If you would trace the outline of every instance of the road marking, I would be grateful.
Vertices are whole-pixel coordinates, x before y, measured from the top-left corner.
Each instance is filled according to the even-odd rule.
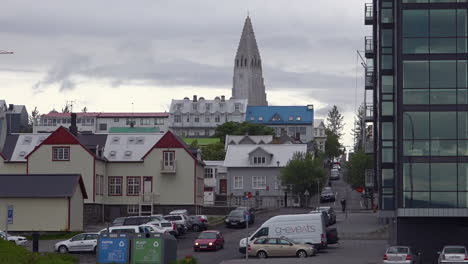
[[[363,209],[362,199],[360,202],[361,209]]]

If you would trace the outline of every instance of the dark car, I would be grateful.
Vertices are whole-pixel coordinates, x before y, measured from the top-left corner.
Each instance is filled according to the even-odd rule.
[[[195,232],[199,232],[205,230],[207,230],[208,227],[207,222],[205,219],[200,216],[192,215],[193,216],[188,216],[188,218],[186,222],[189,229]]]
[[[332,189],[328,189],[328,188],[323,190],[320,197],[320,201],[321,203],[328,202],[335,202],[335,194]]]
[[[112,226],[121,226],[123,225],[126,218],[127,217],[118,217],[114,219],[112,223]]]
[[[132,225],[140,225],[145,224],[154,220],[149,216],[129,216],[131,217],[126,217],[121,225],[125,226]]]
[[[253,224],[255,221],[255,210],[253,208],[245,207],[238,207],[234,210],[240,210],[247,211],[247,212],[249,215],[249,224]]]
[[[246,227],[247,225],[246,217],[247,211],[241,210],[234,210],[230,212],[228,216],[226,216],[225,223],[226,227]]]
[[[322,211],[327,213],[329,222],[329,225],[332,225],[336,223],[336,215],[334,210],[333,207],[327,206],[325,207],[318,207],[317,210]]]
[[[339,240],[337,229],[338,228],[332,227],[328,227],[326,228],[327,244],[337,244]]]
[[[194,251],[207,250],[216,250],[224,248],[224,239],[220,231],[214,230],[208,230],[200,233],[198,237],[194,242]]]

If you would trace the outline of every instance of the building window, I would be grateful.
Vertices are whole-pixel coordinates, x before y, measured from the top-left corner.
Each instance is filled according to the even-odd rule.
[[[215,168],[205,168],[205,177],[206,179],[210,179],[215,177]]]
[[[274,187],[275,189],[279,189],[281,185],[281,182],[277,177],[274,182],[275,186]]]
[[[199,123],[200,119],[201,118],[197,115],[195,115],[194,118],[194,122]]]
[[[210,111],[212,107],[212,104],[210,103],[206,103],[205,106],[206,111]]]
[[[266,157],[262,156],[260,157],[253,157],[253,164],[257,165],[266,164]]]
[[[242,202],[242,197],[236,197],[235,196],[234,201],[235,206],[240,206]]]
[[[129,215],[139,215],[139,205],[127,205],[127,211]]]
[[[215,123],[219,123],[220,121],[220,116],[215,116]]]
[[[96,174],[95,176],[96,182],[95,193],[96,195],[100,195],[101,194],[100,192],[101,180],[100,175]]]
[[[99,184],[100,194],[103,195],[104,195],[104,191],[105,181],[104,175],[100,175],[100,186]]]
[[[155,123],[153,124],[158,125],[163,125],[164,123],[164,119],[162,118],[155,118],[154,122],[155,120]]]
[[[243,189],[243,176],[234,176],[233,183],[233,189]]]
[[[102,131],[107,131],[107,124],[99,124],[99,129]]]
[[[205,116],[205,123],[209,123],[210,121],[210,117],[209,116]]]
[[[170,167],[174,166],[175,158],[175,152],[173,151],[164,151],[163,154],[163,163],[164,167]]]
[[[197,103],[193,103],[192,105],[192,109],[193,111],[197,111],[198,109],[198,104]]]
[[[70,159],[70,147],[53,147],[53,153],[52,160],[55,161],[69,161]]]
[[[209,129],[205,129],[204,132],[205,132],[205,136],[210,136],[210,130]]]
[[[296,119],[296,121],[301,121],[301,116],[297,116]]]
[[[255,117],[253,116],[251,116],[250,119],[251,121],[255,121]]]
[[[135,125],[136,123],[136,119],[134,118],[127,118],[126,121],[126,125],[130,126],[131,124]]]
[[[294,119],[294,117],[293,116],[289,116],[288,120],[291,121],[295,120]]]
[[[219,103],[219,107],[222,111],[224,109],[225,103]]]
[[[182,122],[181,119],[182,119],[180,115],[175,115],[174,118],[174,122],[177,123],[181,123]]]
[[[110,176],[109,179],[109,196],[121,196],[122,194],[122,178],[124,177],[118,176]]]
[[[127,177],[127,194],[128,196],[132,196],[139,195],[141,187],[141,178],[139,177]]]
[[[235,103],[234,106],[235,106],[235,110],[238,111],[240,110],[240,106],[242,106],[238,103]]]
[[[140,124],[143,125],[150,125],[151,123],[151,119],[147,118],[143,118],[140,120]]]
[[[119,118],[114,118],[114,122],[119,122]]]
[[[266,176],[253,176],[252,179],[252,188],[255,189],[266,189]]]
[[[259,116],[258,119],[259,121],[263,121],[263,116]]]

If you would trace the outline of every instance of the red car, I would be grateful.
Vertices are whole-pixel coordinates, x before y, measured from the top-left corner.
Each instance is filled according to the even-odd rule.
[[[198,237],[194,242],[194,251],[207,250],[215,250],[215,251],[224,247],[224,239],[222,235],[219,231],[215,230],[208,230],[200,233]]]

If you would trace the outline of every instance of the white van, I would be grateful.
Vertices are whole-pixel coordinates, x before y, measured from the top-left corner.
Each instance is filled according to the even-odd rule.
[[[283,236],[300,243],[313,245],[317,250],[325,248],[327,246],[326,227],[325,225],[326,221],[321,213],[311,213],[309,214],[283,215],[275,216],[266,221],[265,223],[248,238],[250,243],[256,238],[264,236],[275,237],[279,237]],[[246,242],[246,238],[240,239],[239,247],[239,251],[245,255]]]

